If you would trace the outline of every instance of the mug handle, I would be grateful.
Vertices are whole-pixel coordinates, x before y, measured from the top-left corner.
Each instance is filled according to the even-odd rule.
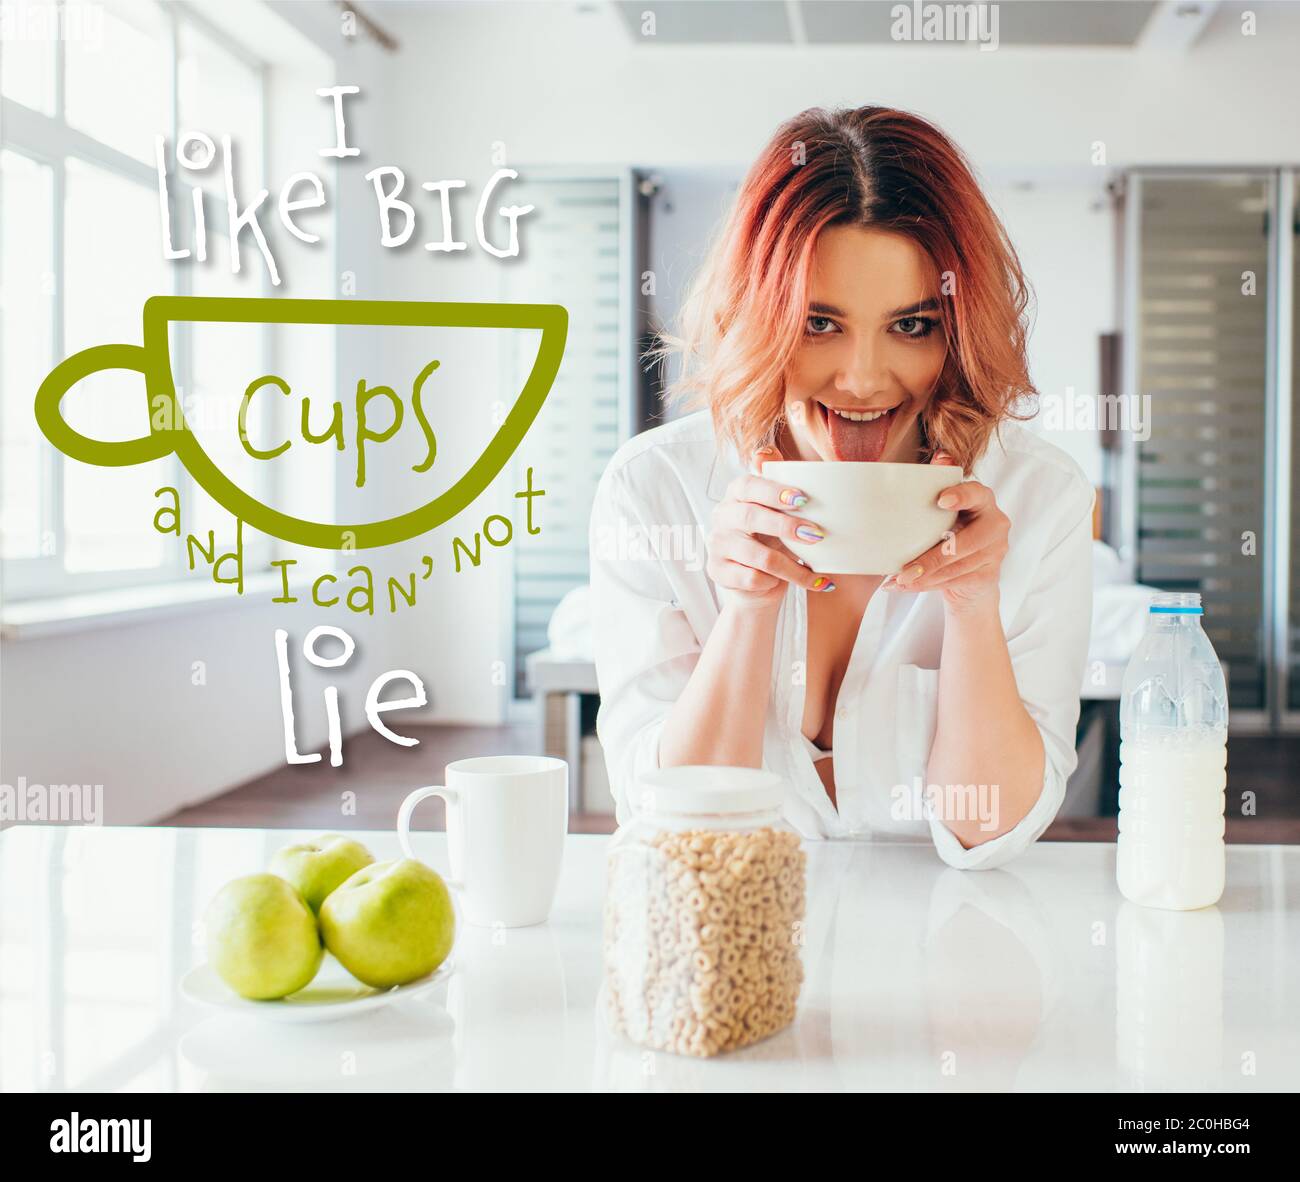
[[[442,797],[447,804],[449,811],[452,805],[459,805],[461,796],[458,789],[446,786],[429,786],[416,790],[407,796],[400,806],[397,821],[397,830],[400,845],[405,856],[416,861],[420,860],[413,850],[410,840],[410,824],[412,815],[416,806],[423,801],[434,796]],[[448,876],[443,876],[448,886],[457,891],[463,891],[463,883]]]
[[[63,454],[83,462],[103,466],[127,466],[159,459],[174,450],[169,431],[152,431],[147,435],[130,440],[116,441],[94,440],[77,432],[62,418],[61,399],[77,382],[90,375],[104,370],[119,369],[136,372],[147,379],[148,351],[142,346],[126,344],[111,344],[90,347],[62,360],[42,381],[35,398],[35,418],[46,438]]]

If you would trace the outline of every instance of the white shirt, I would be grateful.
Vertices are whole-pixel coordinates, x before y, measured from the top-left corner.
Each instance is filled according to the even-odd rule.
[[[1076,766],[1075,736],[1090,626],[1093,486],[1068,454],[1013,421],[1005,421],[968,477],[989,486],[1012,526],[1000,577],[1001,618],[1021,699],[1040,731],[1045,749],[1045,778],[1038,801],[1011,831],[966,850],[947,827],[919,804],[935,729],[944,611],[940,592],[877,592],[870,597],[838,696],[833,727],[833,765],[838,807],[832,804],[812,762],[823,754],[802,734],[808,592],[790,583],[779,612],[762,765],[786,780],[785,817],[804,837],[931,837],[942,860],[956,868],[987,868],[1007,862],[1042,835],[1062,803],[1067,779]],[[667,715],[684,688],[721,610],[718,592],[705,570],[711,513],[733,478],[749,470],[730,443],[719,449],[708,412],[698,411],[635,436],[616,451],[597,486],[590,526],[592,631],[600,701],[597,724],[620,824],[632,815],[637,776],[658,766],[659,738]]]

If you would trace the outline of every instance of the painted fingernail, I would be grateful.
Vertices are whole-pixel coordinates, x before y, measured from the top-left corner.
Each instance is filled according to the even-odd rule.
[[[897,577],[897,582],[902,585],[907,585],[919,578],[924,572],[923,567],[916,565],[901,574]]]
[[[816,578],[810,588],[815,591],[833,591],[836,585],[823,575],[821,575]]]
[[[947,509],[955,506],[957,499],[953,494],[946,493],[939,498],[938,503],[939,507]]]
[[[786,488],[781,491],[779,495],[780,501],[786,505],[795,508],[801,507],[807,503],[808,499],[803,493],[796,489],[790,488]]]
[[[795,531],[796,535],[802,540],[809,542],[816,542],[824,539],[825,535],[815,528],[809,525],[800,524]]]

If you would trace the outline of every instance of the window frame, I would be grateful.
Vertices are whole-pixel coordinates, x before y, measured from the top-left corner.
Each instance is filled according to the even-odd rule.
[[[616,164],[561,164],[525,161],[514,165],[522,180],[549,182],[613,182],[618,190],[618,281],[619,304],[617,312],[617,435],[611,452],[638,432],[637,390],[640,373],[634,318],[639,297],[640,274],[637,247],[641,231],[641,211],[636,199],[637,174],[632,166]],[[507,716],[516,721],[528,716],[540,699],[538,693],[520,694],[528,654],[521,659],[518,650],[518,551],[510,546],[504,566],[506,570],[498,592],[501,624],[499,635],[500,650],[508,654],[507,669],[508,686],[503,700]],[[513,299],[509,272],[502,270],[498,280],[498,298],[507,303]],[[524,463],[517,451],[508,467],[516,483],[524,479]],[[544,472],[537,475],[545,483]],[[571,778],[579,773],[571,769]],[[572,336],[565,352],[572,346]]]
[[[1146,180],[1248,177],[1264,183],[1267,199],[1268,237],[1265,249],[1268,271],[1262,294],[1266,302],[1264,405],[1265,421],[1261,445],[1264,474],[1259,555],[1263,565],[1259,617],[1262,636],[1260,649],[1265,692],[1261,706],[1231,708],[1229,735],[1283,735],[1300,733],[1300,712],[1287,708],[1287,681],[1293,667],[1286,647],[1292,624],[1289,618],[1289,581],[1294,541],[1290,531],[1293,471],[1291,418],[1297,391],[1293,390],[1294,252],[1294,219],[1297,197],[1297,165],[1245,164],[1235,165],[1135,165],[1123,171],[1122,275],[1123,338],[1130,344],[1123,350],[1122,387],[1127,398],[1141,394],[1139,357],[1141,348],[1140,303],[1143,187]],[[1128,581],[1137,578],[1139,507],[1138,446],[1131,432],[1122,432],[1110,485],[1118,502],[1115,543]]]
[[[4,126],[3,148],[51,170],[52,209],[50,264],[53,283],[51,334],[52,364],[66,355],[65,333],[67,161],[72,158],[157,194],[157,167],[98,140],[67,123],[66,44],[57,37],[54,49],[54,108],[49,115],[0,94],[0,122]],[[163,563],[148,568],[77,572],[65,569],[64,485],[63,474],[67,459],[42,436],[40,440],[39,532],[42,539],[53,539],[49,554],[1,559],[3,599],[14,602],[58,598],[121,588],[168,585],[190,576],[185,542],[167,546]],[[178,77],[182,28],[186,25],[220,47],[257,76],[260,144],[256,167],[262,176],[268,169],[270,65],[186,4],[152,1],[164,30],[159,49],[168,55],[167,127],[161,129],[173,151],[180,125]],[[250,536],[245,534],[245,575],[268,571],[283,548],[273,539],[254,538],[255,549],[250,552]],[[175,366],[182,389],[194,389],[193,352],[188,325],[176,327]],[[169,482],[181,492],[182,520],[201,491],[173,454]],[[172,266],[169,295],[192,295],[194,284],[190,267]],[[208,240],[226,241],[229,232],[222,219],[208,219]],[[270,329],[264,327],[261,339],[262,360],[268,364],[274,350]],[[263,273],[257,295],[271,295],[270,277]],[[268,470],[267,477],[274,497],[275,472]],[[0,390],[0,398],[18,397],[17,392]],[[273,419],[280,419],[279,408],[271,405]]]

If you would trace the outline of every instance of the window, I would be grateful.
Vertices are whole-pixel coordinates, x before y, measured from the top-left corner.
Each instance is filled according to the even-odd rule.
[[[1199,591],[1205,607],[1205,630],[1226,667],[1233,730],[1278,733],[1296,728],[1295,576],[1299,534],[1293,531],[1293,398],[1297,213],[1295,177],[1286,170],[1140,170],[1130,174],[1131,338],[1134,342],[1127,386],[1150,398],[1149,439],[1127,441],[1130,510],[1123,534],[1134,546],[1136,579],[1162,589]]]
[[[0,39],[0,76],[4,95],[40,113],[51,115],[55,113],[56,28],[59,16],[57,7],[48,0],[5,0],[3,35]]]
[[[0,353],[0,382],[4,391],[34,390],[53,362],[53,170],[49,165],[7,150],[0,154],[0,288],[4,294],[3,325],[6,345]],[[0,405],[0,503],[6,508],[0,555],[1,559],[37,559],[42,553],[48,525],[40,510],[49,503],[49,473],[38,430],[27,400],[6,395]],[[26,290],[26,299],[15,298],[19,290]],[[25,342],[23,349],[12,346],[15,341]]]
[[[258,267],[230,274],[225,219],[214,215],[216,195],[224,192],[219,160],[203,180],[209,194],[207,263],[175,267],[162,257],[153,138],[165,135],[170,157],[179,128],[231,136],[241,176],[256,178],[264,173],[266,67],[188,7],[136,0],[81,6],[46,1],[8,5],[0,65],[5,143],[0,158],[0,293],[0,555],[5,596],[19,599],[173,580],[189,574],[183,535],[214,533],[219,547],[234,543],[235,521],[197,488],[174,456],[123,469],[89,466],[61,456],[41,435],[31,412],[36,388],[56,361],[92,344],[141,342],[141,307],[152,294],[267,295],[266,280]],[[173,373],[189,423],[215,460],[257,497],[272,497],[270,465],[247,465],[232,427],[244,379],[270,355],[266,330],[258,326],[181,326],[172,333]],[[139,377],[113,370],[84,380],[63,401],[68,423],[96,439],[127,439],[148,432],[148,401]],[[182,540],[151,529],[161,486],[180,489]],[[245,573],[265,568],[274,555],[270,540],[245,530]],[[270,413],[264,399],[252,414],[251,430],[271,429],[257,417]],[[177,246],[188,245],[182,218],[173,229]]]
[[[1280,174],[1280,207],[1292,215],[1278,227],[1279,271],[1278,333],[1281,337],[1283,324],[1290,323],[1290,333],[1285,342],[1290,361],[1279,364],[1280,408],[1287,412],[1278,416],[1277,431],[1279,443],[1283,437],[1289,438],[1289,450],[1277,466],[1279,482],[1285,481],[1278,490],[1278,532],[1286,530],[1285,517],[1289,514],[1290,551],[1285,562],[1279,560],[1274,571],[1277,601],[1280,605],[1278,630],[1275,636],[1278,666],[1274,671],[1287,680],[1277,693],[1285,702],[1282,728],[1293,733],[1300,730],[1300,480],[1296,474],[1296,457],[1300,456],[1300,170]],[[1286,418],[1290,418],[1290,433],[1286,434]]]
[[[64,112],[67,125],[116,150],[150,166],[154,159],[154,136],[170,126],[170,41],[172,33],[167,13],[150,0],[119,3],[105,5],[99,20],[78,30],[69,25],[69,34],[58,41],[64,50]]]
[[[581,175],[522,166],[511,200],[532,206],[526,251],[503,270],[502,298],[508,301],[558,303],[569,309],[569,327],[563,362],[546,402],[515,456],[516,487],[522,488],[525,470],[533,466],[537,485],[546,489],[546,529],[513,553],[513,649],[515,698],[527,697],[525,658],[546,646],[548,622],[564,595],[589,581],[588,529],[595,486],[614,451],[629,434],[632,365],[630,315],[631,173]],[[512,389],[521,389],[536,357],[536,340],[512,333],[507,365]]]
[[[99,343],[140,340],[140,309],[151,295],[168,289],[168,267],[159,250],[144,254],[142,247],[157,238],[157,195],[109,169],[71,157],[65,161],[63,254],[62,349],[64,356]],[[146,465],[107,469],[72,461],[63,462],[62,552],[68,572],[157,569],[165,560],[165,536],[139,527],[152,518],[148,508],[157,481],[173,479],[171,458]],[[64,414],[70,425],[92,439],[136,438],[148,432],[148,405],[138,375],[111,370],[87,379],[67,395]]]
[[[1263,563],[1242,557],[1242,531],[1253,530],[1263,542],[1267,324],[1269,182],[1267,177],[1226,175],[1203,177],[1145,177],[1141,187],[1139,365],[1140,390],[1151,397],[1152,437],[1138,446],[1138,581],[1165,589],[1201,592],[1206,609],[1205,629],[1229,672],[1231,707],[1255,711],[1264,707],[1265,657],[1262,625]],[[1246,275],[1255,275],[1255,289],[1242,289]]]

